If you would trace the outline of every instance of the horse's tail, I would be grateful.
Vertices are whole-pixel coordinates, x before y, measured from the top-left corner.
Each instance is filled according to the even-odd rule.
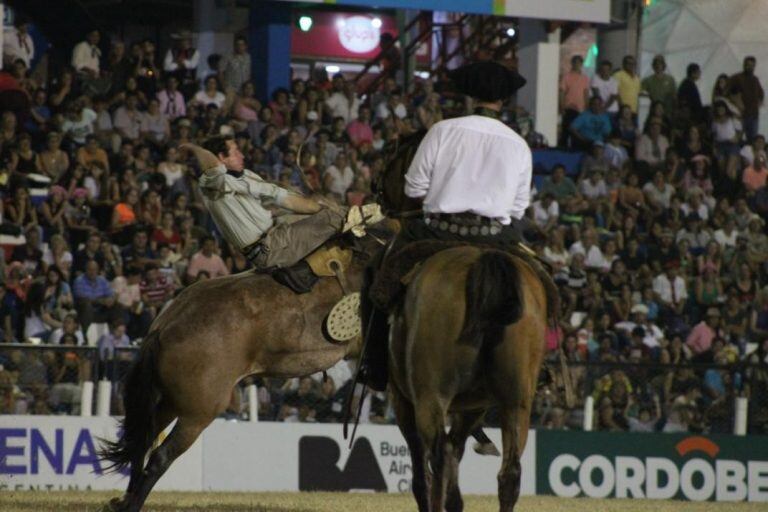
[[[504,327],[519,320],[523,311],[523,303],[520,285],[520,274],[512,258],[504,252],[494,250],[485,252],[473,263],[468,272],[466,283],[466,307],[464,327],[461,336],[463,342],[479,347],[489,344],[493,345],[500,340]]]
[[[102,460],[111,462],[106,471],[122,471],[130,465],[143,466],[145,456],[154,441],[156,433],[156,409],[161,395],[157,375],[157,354],[159,343],[157,331],[152,331],[145,337],[138,358],[131,367],[125,379],[123,389],[124,419],[120,421],[119,439],[115,442],[102,439],[99,454]]]

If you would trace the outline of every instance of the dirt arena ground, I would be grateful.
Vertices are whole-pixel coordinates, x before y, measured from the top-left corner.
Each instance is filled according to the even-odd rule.
[[[309,493],[177,493],[159,492],[153,494],[144,509],[145,512],[362,512],[410,512],[415,510],[415,504],[410,495]],[[700,503],[642,500],[615,500],[565,499],[550,497],[522,497],[516,512],[741,512],[766,510],[766,503]],[[0,495],[0,511],[8,512],[99,512],[106,501],[118,494],[109,492],[24,492],[2,491]],[[494,512],[498,511],[496,499],[492,497],[468,496],[465,501],[467,512]]]

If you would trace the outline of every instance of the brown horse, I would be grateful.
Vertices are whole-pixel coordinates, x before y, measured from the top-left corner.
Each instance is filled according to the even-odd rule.
[[[113,470],[131,467],[128,488],[123,498],[111,500],[108,510],[138,512],[155,484],[176,458],[188,449],[207,426],[227,408],[233,388],[245,376],[299,377],[327,369],[344,357],[356,355],[360,343],[334,344],[324,336],[323,322],[332,307],[343,295],[341,285],[333,278],[322,278],[309,293],[298,296],[265,274],[245,273],[199,282],[185,289],[154,322],[128,375],[124,393],[125,417],[122,424],[123,431],[117,443],[105,443],[102,457],[111,462]],[[377,243],[370,236],[362,244],[362,257],[355,258],[346,273],[347,285],[351,291],[360,289],[366,254],[370,254]],[[176,424],[161,445],[152,451],[146,464],[145,459],[156,438],[176,418]]]
[[[429,258],[416,272],[407,289],[403,304],[393,316],[389,359],[391,390],[398,424],[408,444],[412,459],[413,491],[420,512],[462,511],[463,504],[458,484],[458,468],[468,435],[479,425],[489,407],[496,405],[500,411],[503,448],[503,461],[498,477],[498,493],[501,512],[512,512],[519,496],[521,472],[520,457],[526,444],[532,403],[544,352],[544,337],[548,319],[546,289],[536,272],[524,259],[496,250],[465,246],[444,250]],[[448,417],[451,421],[449,434],[445,429]]]

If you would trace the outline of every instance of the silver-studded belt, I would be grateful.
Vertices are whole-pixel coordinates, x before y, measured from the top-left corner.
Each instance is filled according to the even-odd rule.
[[[433,228],[462,236],[494,236],[501,233],[503,226],[498,220],[478,215],[467,213],[448,214],[440,213],[431,213],[425,215],[424,223]]]

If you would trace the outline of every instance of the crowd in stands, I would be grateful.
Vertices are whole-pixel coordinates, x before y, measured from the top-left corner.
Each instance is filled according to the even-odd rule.
[[[386,165],[386,143],[472,109],[466,99],[452,94],[444,79],[418,80],[406,91],[390,76],[371,94],[361,95],[357,83],[341,75],[296,79],[267,98],[256,98],[246,38],[235,37],[232,54],[207,60],[214,73],[198,81],[200,57],[187,32],[175,34],[173,46],[161,55],[154,41],[103,41],[95,29],[73,49],[69,63],[51,63],[48,81],[29,69],[35,49],[23,44],[6,44],[0,94],[1,277],[0,327],[4,342],[98,347],[99,368],[118,367],[131,356],[120,350],[142,339],[154,317],[185,285],[249,269],[247,260],[220,239],[204,207],[196,182],[196,163],[180,145],[216,134],[232,134],[245,157],[247,167],[267,179],[307,194],[324,194],[351,205],[370,200],[370,182]],[[577,169],[556,164],[537,185],[529,212],[531,245],[551,266],[562,297],[561,324],[547,335],[552,360],[560,338],[580,397],[594,395],[597,430],[729,431],[736,396],[750,397],[750,430],[764,433],[768,427],[768,243],[765,225],[768,203],[765,138],[757,132],[757,113],[764,96],[751,58],[745,59],[743,72],[721,76],[711,94],[697,87],[701,69],[693,63],[681,83],[667,73],[663,57],[654,58],[652,74],[641,80],[629,55],[618,70],[605,60],[592,78],[584,74],[579,56],[561,81],[562,147],[585,153]],[[79,405],[78,385],[94,372],[91,360],[76,351],[0,351],[0,412],[73,413]],[[332,369],[327,378],[259,382],[260,417],[284,421],[337,421],[352,373],[345,361]],[[566,408],[557,376],[538,395],[534,418],[543,428],[580,428],[580,407]],[[509,106],[501,117],[536,148],[545,145],[522,108]],[[375,394],[369,406],[371,421],[392,421],[384,396]],[[27,29],[22,19],[4,38],[24,41]],[[637,118],[642,94],[653,102],[648,117]],[[699,371],[686,363],[717,363],[720,367]],[[232,414],[242,409],[234,396]],[[611,366],[586,367],[585,361]]]

